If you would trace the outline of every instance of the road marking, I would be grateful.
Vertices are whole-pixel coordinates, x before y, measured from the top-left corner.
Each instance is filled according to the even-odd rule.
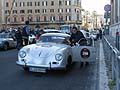
[[[103,45],[101,40],[100,42],[100,50],[99,59],[100,57],[99,64],[99,90],[109,90],[108,83],[108,79],[106,71],[106,67],[104,58]]]

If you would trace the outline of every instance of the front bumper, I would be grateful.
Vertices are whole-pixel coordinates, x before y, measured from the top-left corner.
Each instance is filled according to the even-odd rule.
[[[32,71],[32,72],[41,72],[41,71],[38,70],[38,71],[30,70],[31,68],[41,69],[41,70],[44,69],[46,71],[46,70],[62,70],[66,68],[66,66],[60,65],[59,64],[51,64],[50,62],[48,65],[38,65],[38,64],[25,64],[24,62],[19,62],[19,61],[16,61],[16,64],[23,67],[28,67],[29,68],[29,71]],[[42,72],[44,72],[42,71]]]

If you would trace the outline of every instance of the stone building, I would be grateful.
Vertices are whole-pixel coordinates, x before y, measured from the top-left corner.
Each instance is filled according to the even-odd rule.
[[[24,22],[28,20],[30,21],[31,26],[35,27],[36,25],[40,25],[40,27],[47,28],[60,28],[58,27],[62,24],[81,24],[82,17],[81,14],[81,0],[0,0],[0,16],[1,25],[3,26],[8,25],[6,26],[11,26],[24,25]]]

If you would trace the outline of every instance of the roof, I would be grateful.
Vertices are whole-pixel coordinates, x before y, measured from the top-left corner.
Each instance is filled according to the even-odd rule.
[[[61,36],[66,37],[70,37],[70,35],[63,33],[47,33],[40,35],[43,36]]]

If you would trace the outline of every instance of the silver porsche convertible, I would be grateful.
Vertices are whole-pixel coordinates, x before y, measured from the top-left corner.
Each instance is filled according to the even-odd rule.
[[[24,70],[26,70],[34,72],[47,72],[45,71],[53,69],[57,70],[60,69],[64,70],[68,70],[67,69],[72,63],[72,49],[70,45],[69,44],[68,40],[70,36],[68,34],[58,33],[46,33],[42,35],[41,36],[38,42],[35,44],[28,45],[24,47],[19,51],[18,56],[18,61],[17,59],[16,63],[24,68]]]

